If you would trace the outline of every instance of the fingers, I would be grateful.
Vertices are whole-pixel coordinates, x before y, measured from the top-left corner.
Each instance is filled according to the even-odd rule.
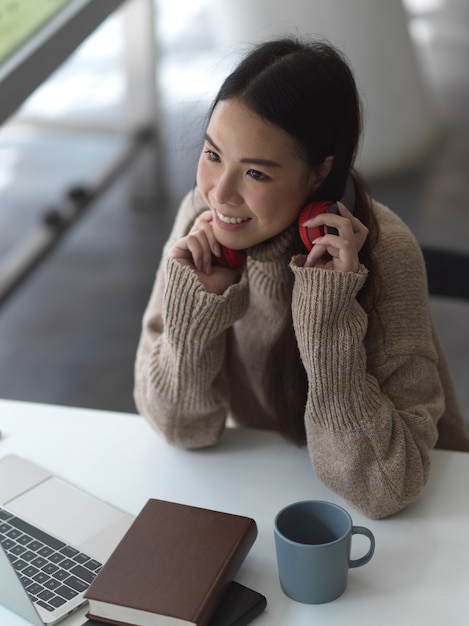
[[[306,260],[305,267],[321,267],[344,271],[356,272],[359,267],[358,253],[365,241],[368,234],[368,228],[359,220],[341,203],[338,202],[339,214],[323,213],[305,222],[305,226],[313,227],[324,226],[335,228],[338,234],[326,234],[313,240],[313,247]]]
[[[195,268],[200,271],[210,274],[212,267],[212,255],[209,243],[203,231],[199,231],[192,233],[187,237],[187,247],[192,257]]]
[[[194,234],[191,234],[179,240],[169,251],[167,256],[174,258],[202,272],[210,273],[212,268],[212,257],[208,243]]]
[[[325,268],[329,266],[332,257],[327,250],[327,246],[319,244],[314,244],[305,261],[304,267],[321,267]]]
[[[221,252],[220,245],[215,237],[212,226],[212,215],[210,211],[204,211],[196,220],[191,230],[190,234],[196,234],[200,231],[204,232],[206,237],[212,253],[216,256],[220,256]]]
[[[362,245],[368,233],[367,227],[358,219],[341,203],[337,202],[339,213],[330,213],[328,212],[322,213],[311,219],[304,222],[304,226],[311,227],[326,226],[334,228],[338,231],[340,236],[345,236],[346,238],[349,234],[364,236]]]
[[[212,254],[219,256],[221,252],[219,244],[214,235],[211,223],[211,215],[209,211],[206,211],[197,218],[189,234],[178,241],[169,252],[170,257],[192,262],[195,269],[205,273],[210,274],[212,269]]]
[[[358,271],[359,265],[358,254],[354,243],[339,236],[333,235],[326,235],[316,239],[313,243],[313,247],[309,254],[305,263],[305,267],[320,267],[333,269],[346,272],[354,272]]]

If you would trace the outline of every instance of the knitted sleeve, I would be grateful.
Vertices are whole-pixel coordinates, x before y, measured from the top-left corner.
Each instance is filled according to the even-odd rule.
[[[317,475],[328,486],[370,517],[381,518],[395,513],[417,498],[425,483],[429,470],[429,453],[437,439],[437,423],[444,409],[444,396],[437,366],[437,355],[432,339],[431,315],[428,308],[425,270],[419,248],[412,238],[400,232],[389,236],[383,258],[378,259],[380,287],[375,309],[367,315],[357,300],[357,294],[366,279],[367,272],[363,266],[357,274],[301,267],[301,261],[293,259],[291,266],[295,276],[292,306],[294,325],[300,351],[309,381],[309,387],[305,418],[308,448]]]
[[[229,402],[227,378],[224,366],[227,330],[245,313],[248,301],[248,284],[245,276],[221,295],[208,293],[192,269],[167,256],[167,248],[189,229],[188,222],[194,218],[194,213],[184,203],[164,251],[153,290],[144,316],[135,365],[134,399],[138,410],[169,442],[182,447],[193,448],[212,445],[217,442],[224,427]]]

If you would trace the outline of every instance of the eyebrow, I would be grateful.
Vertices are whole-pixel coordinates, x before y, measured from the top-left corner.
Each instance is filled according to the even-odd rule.
[[[267,159],[250,157],[247,157],[240,159],[240,162],[250,164],[263,166],[270,167],[281,167],[280,163]],[[217,146],[208,133],[205,133],[205,140],[213,146],[218,153],[219,151],[222,155],[222,150]]]

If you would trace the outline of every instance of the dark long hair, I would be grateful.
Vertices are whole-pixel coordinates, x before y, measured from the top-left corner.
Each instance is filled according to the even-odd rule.
[[[368,266],[372,247],[378,235],[378,227],[371,208],[371,201],[364,180],[353,168],[360,141],[362,126],[361,104],[352,72],[343,55],[327,42],[288,37],[256,45],[223,83],[213,103],[210,114],[219,101],[238,99],[247,107],[266,121],[283,129],[298,142],[305,160],[313,168],[321,165],[330,154],[334,157],[330,172],[310,200],[340,200],[348,178],[352,177],[355,189],[354,213],[369,229],[369,235],[360,253],[360,261]],[[286,322],[268,360],[269,365],[266,380],[272,411],[279,429],[298,443],[305,441],[304,413],[308,383],[297,345],[291,317]],[[372,280],[367,280],[366,290],[372,288]]]

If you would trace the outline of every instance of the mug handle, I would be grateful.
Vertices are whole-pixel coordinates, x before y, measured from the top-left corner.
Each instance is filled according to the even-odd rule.
[[[372,557],[374,553],[375,545],[375,539],[373,534],[370,530],[365,527],[357,526],[353,526],[351,533],[353,535],[358,534],[362,534],[368,537],[370,541],[370,547],[366,555],[358,559],[349,559],[349,567],[353,568],[361,566],[369,562]]]

